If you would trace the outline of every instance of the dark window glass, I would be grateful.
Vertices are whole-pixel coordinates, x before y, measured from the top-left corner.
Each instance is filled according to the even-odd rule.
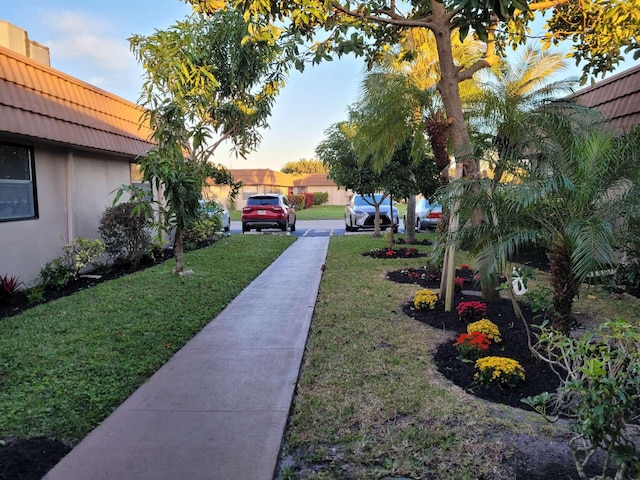
[[[32,150],[27,147],[5,144],[0,144],[0,221],[6,221],[33,218],[37,217],[37,206],[35,190],[35,179]]]

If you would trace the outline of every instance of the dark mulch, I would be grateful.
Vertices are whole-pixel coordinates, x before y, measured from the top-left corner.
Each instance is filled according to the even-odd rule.
[[[501,301],[487,303],[487,318],[497,325],[501,333],[502,343],[491,343],[486,355],[507,357],[518,361],[525,370],[525,381],[512,388],[505,388],[495,385],[483,385],[476,382],[473,375],[477,372],[473,363],[461,362],[457,348],[452,345],[459,334],[466,332],[467,323],[459,319],[457,312],[445,312],[443,302],[439,301],[434,310],[416,310],[410,302],[402,308],[405,313],[415,319],[430,326],[452,332],[451,340],[437,347],[434,358],[438,370],[447,378],[471,394],[490,401],[532,410],[520,399],[547,391],[554,391],[559,384],[559,379],[545,364],[533,358],[528,348],[526,327],[524,323],[515,317],[510,300],[502,299]],[[479,301],[479,296],[458,294],[455,299],[455,304],[464,301]],[[533,315],[525,306],[521,306],[529,325],[529,329],[533,329]]]
[[[400,258],[410,258],[427,257],[428,254],[420,251],[414,247],[396,247],[394,248],[376,248],[362,253],[363,256],[369,256],[373,258],[385,259]]]
[[[0,444],[0,480],[39,480],[70,451],[71,447],[61,442],[52,440],[42,437],[37,437],[29,439],[5,439],[4,444]]]
[[[516,318],[510,300],[503,299],[496,302],[487,302],[487,317],[499,327],[503,342],[491,344],[487,354],[507,357],[517,360],[525,369],[525,381],[512,388],[505,388],[495,385],[480,385],[474,379],[475,369],[473,363],[462,362],[453,344],[460,333],[466,332],[467,323],[459,319],[456,311],[444,313],[444,304],[440,300],[433,311],[416,310],[410,302],[402,307],[405,314],[432,327],[451,332],[451,337],[437,348],[434,354],[434,361],[439,371],[448,379],[470,394],[491,402],[504,404],[527,410],[532,409],[522,402],[522,398],[557,389],[560,380],[545,364],[534,359],[529,350],[525,325],[523,321]],[[579,480],[566,438],[539,438],[523,434],[505,439],[520,452],[505,461],[504,468],[511,473],[516,480]],[[440,273],[427,269],[409,269],[426,275],[418,280],[413,275],[409,276],[407,270],[389,271],[388,278],[393,281],[419,284],[425,288],[439,288]],[[585,472],[591,476],[597,475],[603,463],[603,452],[598,452]],[[456,293],[455,305],[462,301],[479,301],[478,292],[467,292],[467,294]],[[524,305],[520,304],[531,333],[535,324],[532,312]],[[466,270],[457,270],[456,275],[465,279],[465,287],[473,282],[472,271]],[[544,258],[538,255],[535,268],[545,267]]]

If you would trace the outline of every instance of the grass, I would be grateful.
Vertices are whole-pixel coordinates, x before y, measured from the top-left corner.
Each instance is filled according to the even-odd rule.
[[[558,430],[542,422],[537,415],[481,401],[448,382],[437,371],[431,357],[436,346],[450,336],[406,317],[400,307],[412,298],[418,286],[391,282],[385,279],[387,271],[424,265],[425,258],[382,260],[360,255],[368,249],[385,246],[385,240],[367,235],[332,237],[300,380],[285,443],[282,478],[371,478],[396,477],[454,479],[500,478],[500,463],[510,456],[513,434],[554,435]],[[295,238],[291,237],[234,235],[210,247],[187,254],[187,264],[196,274],[178,279],[170,274],[172,262],[124,277],[0,321],[0,430],[3,436],[26,437],[38,435],[73,441],[80,440],[220,311]],[[640,313],[640,301],[612,296],[594,287],[578,299],[575,309],[636,319]],[[456,263],[470,261],[462,255]]]
[[[401,306],[412,298],[419,286],[389,282],[385,278],[386,272],[410,266],[418,267],[426,263],[424,258],[387,261],[361,256],[362,251],[382,246],[383,240],[364,236],[332,237],[315,312],[304,365],[285,445],[285,465],[291,478],[333,479],[338,478],[423,478],[454,479],[501,478],[501,462],[509,456],[512,436],[524,433],[544,436],[555,431],[535,414],[481,401],[449,383],[437,372],[432,360],[432,352],[447,336],[443,332],[416,322],[402,313]],[[638,301],[619,310],[610,297],[601,291],[595,301],[609,306],[608,315],[625,312],[635,318],[640,312]],[[462,256],[456,263],[469,262]]]
[[[3,319],[0,323],[0,429],[2,436],[26,437],[42,436],[76,442],[95,427],[219,312],[293,241],[294,237],[278,236],[247,236],[237,235],[228,237],[207,248],[187,253],[185,264],[195,272],[192,276],[176,277],[170,273],[174,265],[173,261],[111,281],[44,305],[38,306],[15,317]]]
[[[321,205],[319,206],[314,206],[310,208],[299,210],[297,212],[297,220],[339,220],[344,218],[345,207],[342,205]],[[235,221],[241,221],[241,211],[231,211],[231,219]],[[406,204],[400,204],[400,203],[395,206],[398,208],[400,217],[402,218],[406,209]]]

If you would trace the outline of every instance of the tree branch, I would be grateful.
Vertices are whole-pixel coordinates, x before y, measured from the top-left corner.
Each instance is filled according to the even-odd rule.
[[[388,9],[380,9],[375,11],[379,14],[377,15],[365,14],[364,12],[360,11],[349,10],[334,0],[332,3],[332,8],[336,11],[344,15],[357,19],[370,21],[382,24],[409,27],[421,27],[429,29],[432,29],[434,25],[431,16],[415,19],[409,19],[401,15],[396,14]],[[381,16],[385,14],[388,18]]]

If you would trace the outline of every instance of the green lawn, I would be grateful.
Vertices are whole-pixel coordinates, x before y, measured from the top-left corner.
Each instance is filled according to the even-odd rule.
[[[53,302],[36,307],[17,316],[0,320],[0,438],[7,436],[19,437],[42,436],[73,441],[79,440],[97,425],[218,313],[295,239],[287,236],[251,236],[233,235],[207,248],[186,253],[186,265],[195,272],[192,276],[176,277],[170,273],[176,262],[170,260],[161,265],[105,283]]]
[[[425,264],[425,258],[380,260],[360,254],[374,247],[385,247],[385,240],[367,235],[332,237],[318,298],[284,451],[297,467],[285,467],[281,473],[283,480],[298,478],[422,478],[471,480],[500,471],[500,463],[510,452],[509,436],[524,433],[543,436],[557,434],[556,428],[542,422],[535,414],[481,401],[445,380],[437,371],[431,354],[448,335],[404,316],[401,308],[420,287],[386,281],[386,271]],[[187,253],[187,264],[196,274],[181,278],[171,275],[172,261],[92,288],[0,321],[0,431],[3,436],[23,437],[38,436],[78,441],[99,423],[231,301],[252,280],[296,239],[289,236],[253,236],[233,235],[208,248]],[[576,309],[593,312],[596,303],[606,315],[640,316],[640,302],[620,299],[593,288],[576,303]],[[461,254],[456,263],[469,261]]]

